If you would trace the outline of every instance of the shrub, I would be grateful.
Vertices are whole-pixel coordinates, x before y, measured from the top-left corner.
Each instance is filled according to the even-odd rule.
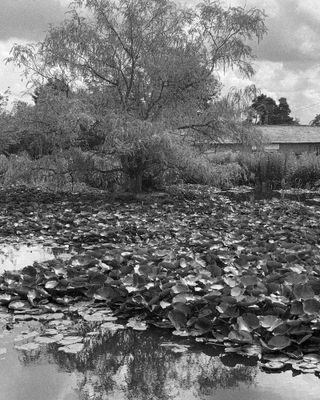
[[[303,153],[300,157],[296,159],[295,166],[294,170],[292,172],[289,177],[289,182],[291,186],[296,187],[311,187],[315,185],[320,179],[320,156],[313,153]]]
[[[282,186],[287,181],[289,176],[294,168],[295,158],[293,154],[274,153],[258,152],[256,153],[240,153],[238,156],[239,165],[242,167],[248,183],[252,183],[258,186],[265,184],[274,189]]]

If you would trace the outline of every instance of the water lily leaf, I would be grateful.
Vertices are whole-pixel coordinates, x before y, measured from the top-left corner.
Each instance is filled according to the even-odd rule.
[[[120,324],[118,324],[111,322],[106,322],[100,325],[100,329],[105,330],[107,330],[111,332],[115,332],[119,330],[125,329],[125,326]]]
[[[79,336],[65,336],[64,338],[63,335],[60,336],[62,336],[59,340],[58,343],[63,346],[68,346],[72,344],[79,343],[81,343],[83,341],[83,337]]]
[[[192,314],[192,307],[188,306],[190,305],[183,303],[176,302],[178,303],[174,303],[173,306],[174,309],[183,312],[186,317]]]
[[[245,331],[236,331],[234,330],[229,333],[228,338],[229,340],[241,343],[248,343],[252,344],[253,342],[253,338],[251,334],[249,332]]]
[[[273,354],[274,353],[270,354],[264,354],[263,357],[264,360],[275,361],[276,361],[280,362],[285,363],[290,360],[288,356],[277,354]]]
[[[315,294],[312,288],[309,284],[301,284],[294,286],[293,292],[297,300],[301,300],[313,299],[315,295]]]
[[[187,320],[186,316],[182,311],[178,310],[172,310],[168,313],[168,317],[172,324],[175,328],[177,330],[183,330],[186,326]]]
[[[171,307],[171,303],[165,301],[161,301],[160,304],[161,308],[164,309],[169,307],[170,305]]]
[[[258,317],[255,314],[251,313],[246,313],[242,315],[242,316],[245,322],[253,329],[257,329],[260,325],[260,321]]]
[[[39,349],[40,345],[36,343],[30,342],[32,343],[28,343],[20,345],[16,345],[13,347],[17,350],[24,351],[34,351]]]
[[[174,343],[164,343],[160,344],[161,347],[165,347],[169,348],[169,350],[175,353],[183,353],[189,350],[189,346],[185,345],[181,345]]]
[[[180,302],[183,303],[192,302],[200,300],[201,298],[200,296],[194,295],[191,293],[180,293],[182,294],[177,294],[176,296],[172,298],[172,303]]]
[[[46,288],[44,289],[52,289],[56,288],[59,284],[59,281],[57,280],[50,280],[46,282],[44,287]]]
[[[138,319],[134,318],[130,318],[127,324],[126,325],[127,327],[131,327],[134,330],[143,331],[147,329],[148,327],[145,321],[142,321]]]
[[[258,282],[257,276],[253,275],[245,275],[240,278],[241,282],[245,288],[249,286],[253,286],[257,284]]]
[[[315,353],[311,353],[309,354],[305,354],[303,357],[303,358],[306,362],[315,363],[320,363],[320,354]]]
[[[83,319],[88,322],[102,322],[115,321],[119,318],[103,313],[105,312],[99,312],[99,311],[92,314],[86,314],[82,315]]]
[[[302,324],[301,325],[292,327],[290,330],[290,334],[296,336],[300,336],[312,333],[312,332],[311,328],[308,325]]]
[[[14,301],[11,301],[9,305],[8,306],[9,309],[17,311],[17,310],[22,311],[30,308],[30,306],[29,302],[25,301],[18,300]]]
[[[265,368],[273,370],[277,370],[281,369],[285,367],[285,363],[284,363],[280,361],[272,361],[262,364],[263,368]]]
[[[59,342],[63,337],[63,335],[61,334],[56,334],[58,335],[50,336],[37,336],[39,337],[35,338],[35,342],[41,344],[49,344]]]
[[[283,321],[275,316],[273,315],[269,315],[265,316],[262,316],[258,317],[259,321],[260,321],[260,325],[270,331],[271,331],[277,327],[279,325],[283,323]]]
[[[277,336],[277,335],[281,336],[285,335],[291,330],[291,326],[286,323],[287,322],[282,322],[282,323],[273,328],[272,327],[272,331],[273,335]]]
[[[2,356],[6,354],[7,353],[7,349],[5,348],[0,348],[0,356]]]
[[[228,286],[232,288],[236,286],[237,285],[237,281],[235,279],[228,277],[223,277],[223,279]]]
[[[220,305],[216,306],[217,311],[220,313],[221,313],[221,317],[227,318],[238,317],[239,315],[239,310],[237,306],[235,305],[231,305],[227,303],[221,303]]]
[[[172,286],[171,290],[173,294],[187,293],[190,292],[189,286],[183,283],[178,282],[176,285]]]
[[[0,294],[0,305],[7,305],[12,301],[13,297],[12,295],[8,294],[3,293],[5,294]]]
[[[175,330],[171,333],[175,336],[185,337],[189,337],[190,335],[190,333],[188,331],[184,330]]]
[[[82,343],[73,343],[75,344],[66,345],[68,346],[63,346],[58,348],[58,351],[61,351],[65,353],[71,354],[75,354],[81,352],[84,348],[84,344]]]
[[[291,303],[290,313],[293,315],[302,315],[304,313],[303,308],[302,302],[296,300]]]
[[[239,287],[233,287],[231,290],[231,296],[236,297],[237,297],[243,294],[244,293],[244,289]]]
[[[303,309],[306,314],[319,314],[320,310],[320,302],[315,299],[308,299],[303,301]]]
[[[60,319],[64,318],[64,314],[62,313],[50,313],[46,314],[43,314],[39,316],[39,319],[42,321],[51,321]]]
[[[278,350],[281,350],[291,345],[291,341],[289,337],[285,336],[273,336],[268,342],[268,346],[271,348]]]
[[[38,336],[39,336],[39,332],[34,331],[23,334],[22,334],[18,336],[14,339],[15,344],[16,343],[32,340]]]
[[[311,338],[312,336],[312,334],[310,333],[304,336],[300,339],[299,340],[295,340],[295,342],[299,345],[303,344],[305,342]]]
[[[195,329],[199,330],[203,334],[208,332],[212,330],[213,324],[211,320],[207,318],[203,317],[204,318],[198,318],[196,321],[194,325]]]
[[[121,297],[118,290],[117,290],[109,285],[106,285],[96,290],[93,297],[98,300],[116,300],[120,298]]]
[[[44,334],[47,336],[53,336],[58,334],[59,333],[57,329],[49,328],[45,330]]]
[[[262,352],[262,349],[260,345],[254,344],[252,345],[245,345],[241,347],[241,351],[237,353],[240,354],[251,357],[254,356],[256,356],[260,357]]]

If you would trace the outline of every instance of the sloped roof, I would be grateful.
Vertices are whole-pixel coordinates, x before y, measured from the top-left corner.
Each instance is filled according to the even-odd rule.
[[[273,143],[320,143],[320,127],[302,126],[278,126],[268,126],[261,126],[257,128],[262,134],[268,142]]]

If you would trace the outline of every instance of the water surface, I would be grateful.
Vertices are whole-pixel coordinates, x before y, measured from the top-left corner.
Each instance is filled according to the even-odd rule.
[[[260,370],[256,359],[223,354],[220,349],[212,346],[199,344],[191,347],[190,342],[184,340],[172,341],[172,335],[153,329],[143,332],[128,329],[115,332],[104,332],[98,331],[92,336],[87,335],[85,341],[85,349],[79,354],[67,354],[57,351],[58,344],[44,345],[32,352],[14,350],[13,334],[4,333],[1,338],[1,346],[6,346],[9,352],[0,361],[0,400],[90,400],[205,400],[209,399],[222,400],[299,400],[303,399],[318,400],[320,391],[320,379],[312,374],[294,376],[292,371],[270,374]],[[186,352],[176,354],[174,344],[190,345]]]
[[[26,266],[31,265],[35,262],[41,262],[55,259],[57,256],[62,257],[67,257],[68,248],[51,247],[40,244],[28,244],[14,243],[12,244],[0,244],[0,274],[6,270],[8,271],[17,270],[21,269]]]

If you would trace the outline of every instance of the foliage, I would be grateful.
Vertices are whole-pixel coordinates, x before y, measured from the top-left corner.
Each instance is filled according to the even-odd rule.
[[[142,119],[155,119],[167,110],[184,108],[190,103],[195,113],[206,108],[208,101],[215,95],[217,88],[217,80],[211,73],[218,67],[237,67],[245,76],[254,73],[251,65],[252,49],[245,42],[254,38],[261,39],[266,31],[263,12],[257,9],[246,10],[240,7],[225,9],[217,2],[207,1],[192,9],[181,8],[171,1],[138,0],[133,2],[100,0],[77,0],[72,3],[73,7],[67,19],[59,26],[50,28],[44,41],[34,46],[15,45],[8,60],[26,68],[25,72],[34,83],[44,76],[51,78],[60,71],[61,75],[81,77],[88,86],[99,87],[112,102],[114,107],[121,112],[128,112]],[[85,17],[80,13],[83,6],[88,12]]]
[[[309,124],[312,126],[320,126],[320,114],[318,114],[313,118],[315,119],[311,120]]]
[[[309,365],[306,358],[318,349],[320,304],[319,271],[316,261],[320,256],[317,244],[319,233],[319,216],[317,209],[288,201],[252,202],[245,205],[233,201],[205,186],[192,187],[194,197],[183,200],[180,196],[153,196],[128,203],[106,201],[106,195],[50,195],[40,191],[16,190],[0,191],[1,212],[4,217],[0,230],[0,234],[6,242],[17,235],[26,240],[41,235],[42,240],[58,241],[60,245],[80,246],[80,253],[71,255],[69,259],[57,259],[28,266],[18,272],[5,272],[0,281],[0,301],[17,318],[52,320],[63,320],[71,315],[73,320],[95,323],[98,329],[120,330],[124,324],[114,323],[119,316],[129,329],[144,330],[150,325],[173,330],[175,336],[198,337],[197,341],[226,345],[228,350],[243,355],[262,357],[264,369],[284,368],[288,362],[296,364],[298,359],[305,359],[297,368],[301,371],[318,372],[318,365]],[[59,333],[53,338],[50,334],[35,340],[36,343],[61,343],[60,351],[85,353],[85,344],[81,336],[65,337]],[[280,352],[287,356],[273,364],[268,362]],[[85,300],[87,304],[78,305],[78,300]],[[29,204],[37,202],[37,211]],[[313,363],[320,363],[318,354]]]
[[[258,186],[265,184],[277,188],[286,182],[294,160],[294,156],[281,153],[276,153],[259,152],[255,153],[240,153],[238,157],[238,162],[246,172],[248,180]]]
[[[292,172],[289,177],[290,184],[294,187],[304,187],[308,188],[313,187],[317,184],[319,184],[320,178],[320,156],[313,153],[303,153],[296,161],[294,170]]]
[[[185,136],[194,133],[202,141],[201,134],[211,139],[227,135],[246,136],[249,128],[241,123],[238,101],[236,107],[231,98],[219,99],[220,88],[219,77],[216,71],[220,68],[237,68],[245,77],[253,74],[252,62],[253,52],[249,42],[262,39],[266,31],[263,12],[255,8],[230,7],[226,9],[216,1],[206,1],[193,8],[182,7],[170,0],[136,0],[131,2],[102,0],[75,0],[67,17],[61,25],[50,27],[44,40],[38,44],[14,46],[8,59],[24,69],[25,74],[35,89],[33,93],[34,105],[30,106],[19,104],[12,115],[19,138],[15,152],[26,150],[31,157],[36,159],[78,147],[85,151],[99,152],[101,156],[115,156],[129,188],[139,191],[143,188],[143,183],[149,181],[152,185],[161,180],[167,165],[171,163],[169,148],[173,146],[168,134],[179,129]]]
[[[317,186],[320,179],[320,156],[313,153],[304,153],[300,156],[297,156],[293,153],[284,154],[282,153],[258,153],[241,153],[237,156],[239,164],[243,168],[246,183],[253,184],[257,186],[266,185],[272,188],[288,187],[309,188]]]
[[[267,97],[264,93],[255,98],[251,106],[253,110],[258,114],[259,120],[256,122],[263,125],[288,125],[296,123],[290,115],[291,111],[287,102],[283,97],[279,99],[279,103],[278,106],[273,98]],[[251,116],[251,122],[253,119]]]

